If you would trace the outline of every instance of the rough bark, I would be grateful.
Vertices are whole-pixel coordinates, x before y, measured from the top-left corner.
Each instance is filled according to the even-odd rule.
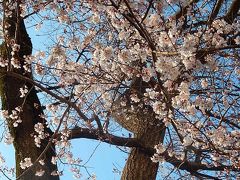
[[[132,84],[130,89],[125,92],[125,94],[116,101],[113,107],[113,111],[112,115],[119,124],[128,130],[134,133],[134,137],[139,140],[139,141],[144,147],[151,148],[163,141],[165,132],[165,127],[161,121],[161,120],[155,118],[155,114],[150,106],[146,106],[143,102],[135,103],[131,103],[130,97],[133,92],[138,94],[139,96],[143,96],[145,90],[151,86],[152,80],[148,83],[143,82],[141,78],[137,78]],[[121,180],[152,180],[156,179],[158,168],[158,163],[151,162],[151,156],[139,148],[132,148],[129,156],[125,165],[122,175]],[[127,106],[123,107],[119,104],[124,98],[127,102]]]
[[[150,158],[149,154],[145,154],[147,153],[138,148],[132,148],[130,154],[123,170],[121,180],[152,180],[156,179],[156,177],[158,169],[158,163],[154,163]],[[144,146],[149,147],[153,147],[161,141],[163,140],[164,135],[165,131],[165,127],[161,126],[148,126],[150,127],[145,127],[145,131],[144,133],[140,135],[136,134],[137,138],[139,138]]]
[[[34,125],[39,122],[44,123],[46,121],[39,116],[43,113],[40,102],[37,96],[36,91],[32,85],[22,80],[9,76],[7,72],[10,71],[32,78],[32,74],[30,72],[26,72],[23,67],[24,63],[24,55],[31,55],[32,49],[31,40],[28,35],[23,21],[19,15],[19,10],[17,6],[12,12],[12,16],[8,17],[4,16],[4,25],[8,24],[4,30],[5,34],[5,40],[0,47],[0,57],[8,61],[8,67],[0,69],[0,92],[2,105],[2,109],[7,110],[10,115],[16,107],[21,107],[21,111],[18,115],[22,121],[17,127],[13,127],[14,119],[8,118],[7,121],[9,130],[14,139],[15,156],[16,160],[16,176],[23,180],[38,180],[42,179],[47,180],[58,180],[59,176],[52,176],[51,173],[57,170],[57,166],[51,163],[51,158],[55,155],[55,151],[54,147],[48,149],[42,158],[46,164],[43,166],[38,163],[34,164],[34,166],[29,169],[24,173],[25,170],[20,167],[20,162],[25,160],[23,158],[31,158],[33,163],[39,156],[48,143],[47,139],[42,143],[40,148],[36,147],[34,141]],[[20,50],[13,56],[11,54],[10,42],[14,39],[16,43],[20,45]],[[21,68],[17,69],[11,66],[10,60],[14,56],[20,62]],[[20,98],[20,93],[19,89],[25,85],[29,88],[29,92],[24,98]],[[46,173],[41,177],[35,176],[36,171],[42,169]],[[4,10],[7,11],[8,6],[5,4],[9,2],[6,0],[4,3]],[[51,136],[51,130],[45,127],[46,132]]]

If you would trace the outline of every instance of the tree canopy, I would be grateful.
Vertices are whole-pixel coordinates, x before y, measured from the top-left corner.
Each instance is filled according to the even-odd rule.
[[[240,4],[238,0],[105,0],[2,0],[0,9],[2,22],[0,36],[2,43],[0,51],[2,114],[5,119],[3,137],[2,141],[8,144],[13,143],[17,152],[29,145],[36,151],[35,155],[21,154],[16,162],[16,170],[17,178],[22,179],[29,172],[34,170],[36,177],[41,178],[48,170],[52,177],[58,177],[57,159],[72,166],[76,178],[81,176],[77,164],[82,164],[72,157],[70,140],[82,138],[93,139],[118,146],[129,147],[129,156],[122,174],[122,180],[139,179],[155,179],[159,164],[168,169],[169,174],[163,178],[188,178],[193,177],[211,179],[233,179],[240,176],[240,123],[239,119],[240,101],[240,56]],[[27,32],[30,25],[42,34],[39,39],[43,38],[47,41],[42,49],[32,52],[32,46],[37,48],[37,44],[32,44]],[[115,127],[121,127],[133,134],[128,137],[120,136]],[[24,138],[31,135],[32,140],[22,144]],[[3,173],[1,161],[2,157],[0,152],[0,168]],[[51,162],[43,164],[49,157]]]

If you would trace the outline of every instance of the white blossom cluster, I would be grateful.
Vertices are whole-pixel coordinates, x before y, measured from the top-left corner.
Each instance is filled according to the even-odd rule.
[[[76,127],[93,128],[98,126],[90,121],[83,122],[81,113],[89,117],[93,114],[98,114],[103,119],[112,119],[113,105],[121,99],[119,116],[139,113],[138,111],[151,109],[159,124],[163,123],[170,131],[166,134],[164,143],[155,146],[156,152],[152,158],[152,162],[165,162],[165,154],[182,161],[197,158],[198,151],[203,152],[201,162],[209,167],[225,165],[239,168],[240,159],[239,126],[238,118],[239,104],[239,88],[238,84],[240,72],[239,65],[239,50],[240,38],[239,33],[240,25],[239,18],[230,23],[224,18],[222,9],[217,18],[212,19],[206,16],[212,14],[209,7],[203,8],[197,4],[191,4],[187,1],[179,0],[154,1],[147,15],[145,17],[149,1],[129,1],[129,7],[122,0],[117,8],[109,1],[81,1],[81,5],[76,1],[69,2],[64,0],[60,3],[56,1],[50,2],[46,7],[40,3],[27,0],[20,5],[22,17],[28,14],[28,9],[46,13],[43,18],[54,21],[53,27],[57,27],[59,33],[55,37],[51,37],[55,42],[50,44],[46,52],[40,50],[31,56],[24,57],[26,62],[24,69],[30,72],[32,63],[34,72],[41,80],[42,85],[47,85],[45,91],[52,87],[51,93],[64,98],[59,100],[46,95],[46,110],[48,126],[53,128],[61,126],[59,132],[61,138],[53,141],[58,148],[57,156],[52,158],[52,163],[56,165],[58,158],[71,165],[80,163],[79,158],[74,158],[71,151],[70,134],[69,128]],[[46,137],[43,123],[37,123],[34,127],[36,134],[34,138],[36,146],[40,148],[41,142]],[[20,117],[21,109],[17,108],[10,113],[2,111],[4,118],[13,120],[13,126],[17,127],[22,121]],[[20,62],[15,56],[21,46],[11,39],[12,53],[11,65],[15,68],[21,68]],[[75,106],[69,113],[67,118],[62,121],[61,117],[66,100]],[[173,16],[180,6],[186,7],[186,18]],[[20,164],[23,169],[31,166],[31,159],[27,158]],[[80,169],[73,166],[71,170],[76,178],[81,178]],[[25,97],[29,91],[25,86],[20,89],[20,97]],[[6,67],[9,63],[0,56],[0,67]],[[36,28],[39,32],[44,26],[42,20],[36,24]],[[13,139],[8,133],[5,138],[8,145]],[[40,169],[36,172],[36,176],[44,175],[44,170]],[[134,84],[140,79],[140,84]],[[52,13],[47,14],[50,8]],[[130,6],[133,11],[128,11]],[[56,170],[55,175],[60,174]]]
[[[25,84],[23,88],[20,88],[20,91],[21,95],[20,96],[21,98],[25,97],[28,92],[28,89],[26,85]]]
[[[73,174],[74,179],[78,179],[82,177],[82,174],[80,173],[80,169],[76,167],[73,167],[70,169]]]
[[[134,104],[151,106],[157,118],[173,131],[177,131],[176,134],[172,133],[173,139],[179,144],[165,151],[181,160],[185,158],[184,149],[189,148],[211,149],[216,148],[226,153],[235,155],[230,165],[236,164],[239,154],[234,151],[227,150],[233,142],[234,148],[238,148],[236,141],[238,135],[230,131],[229,127],[224,127],[216,117],[221,117],[219,107],[226,116],[237,110],[234,103],[238,100],[226,95],[219,97],[215,94],[224,93],[224,86],[220,85],[219,90],[213,87],[222,81],[217,79],[226,73],[223,67],[225,62],[229,61],[229,67],[236,66],[235,61],[230,58],[232,52],[222,52],[226,53],[225,57],[220,57],[221,53],[216,55],[208,54],[201,59],[199,52],[220,48],[228,46],[227,41],[221,34],[230,34],[235,37],[234,42],[239,43],[237,34],[239,26],[237,20],[230,24],[222,19],[213,20],[212,26],[200,26],[195,30],[181,18],[177,20],[172,17],[163,18],[169,10],[169,4],[174,5],[178,1],[155,2],[156,11],[152,12],[141,23],[141,11],[137,10],[145,7],[143,2],[135,3],[130,3],[136,14],[140,14],[137,18],[147,34],[149,40],[124,17],[123,13],[127,11],[127,7],[123,5],[117,10],[110,6],[105,6],[99,2],[95,5],[89,2],[84,2],[94,10],[90,19],[91,28],[77,27],[70,22],[73,17],[67,15],[73,9],[72,5],[65,11],[54,10],[58,15],[57,21],[62,25],[69,24],[77,30],[81,29],[81,35],[76,34],[69,37],[64,34],[58,37],[58,45],[52,46],[46,64],[59,79],[56,83],[64,89],[75,83],[74,95],[78,100],[78,105],[83,112],[92,109],[102,115],[104,111],[111,111],[112,103],[128,89],[131,89],[131,83],[137,78],[141,78],[144,83],[148,84],[143,93],[133,91],[129,96],[129,101],[134,105],[129,112],[134,112],[137,108]],[[85,48],[91,53],[76,62],[71,60],[74,55],[75,50],[80,51]],[[187,14],[189,18],[188,23],[197,23],[192,11],[195,6],[189,6]],[[44,64],[37,63],[36,72],[40,75]],[[128,100],[122,98],[121,106],[124,110],[128,104]],[[59,125],[59,118],[55,117],[51,119],[54,125]],[[57,145],[69,145],[65,137]],[[162,156],[153,156],[153,161],[163,161]],[[97,32],[97,25],[108,33]],[[51,107],[46,107],[49,112],[57,112]],[[228,158],[219,154],[222,162]],[[190,26],[187,30],[182,29],[183,25]],[[184,6],[187,2],[181,0],[180,4]],[[156,49],[150,47],[150,40]],[[235,83],[230,77],[229,84]],[[223,138],[219,133],[225,131]],[[233,76],[240,76],[234,71]],[[77,121],[69,119],[72,124]],[[231,87],[225,87],[232,91]],[[214,165],[210,161],[208,165]]]
[[[41,169],[39,170],[37,170],[35,174],[35,175],[40,177],[44,175],[45,173],[45,171]]]
[[[44,125],[42,123],[38,123],[34,125],[34,129],[37,134],[38,135],[34,135],[34,138],[35,144],[38,148],[39,147],[41,146],[41,140],[45,139],[46,135],[44,132]]]
[[[14,139],[9,132],[5,134],[4,139],[4,143],[8,145],[11,145],[13,143]]]
[[[20,166],[23,170],[24,169],[28,168],[33,165],[31,161],[31,158],[24,158],[23,162],[21,159]]]
[[[157,163],[158,162],[164,163],[165,162],[164,158],[161,154],[165,152],[166,150],[166,148],[161,144],[156,145],[154,148],[156,151],[156,152],[153,156],[152,158],[151,156],[151,159],[152,161]]]
[[[5,118],[7,118],[11,119],[13,122],[13,127],[18,127],[18,124],[22,123],[22,120],[20,116],[22,110],[21,107],[16,107],[14,111],[13,109],[10,115]]]

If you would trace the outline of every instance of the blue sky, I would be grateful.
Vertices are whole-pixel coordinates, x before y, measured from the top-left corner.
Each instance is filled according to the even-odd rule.
[[[127,154],[122,152],[120,149],[108,144],[97,141],[85,139],[77,139],[72,141],[72,148],[75,158],[80,158],[83,165],[87,161],[86,167],[91,174],[95,174],[98,180],[116,180],[120,179],[120,173],[113,172],[114,168],[121,171],[123,169],[125,162],[126,157],[127,159]],[[0,151],[5,158],[6,164],[10,167],[15,167],[15,155],[13,146],[9,145],[1,144],[0,142]],[[28,32],[32,40],[33,46],[34,51],[39,50],[39,49],[44,50],[44,44],[49,42],[46,38],[42,36],[35,36],[39,33],[34,30],[34,28],[28,28]],[[69,166],[58,165],[61,172],[63,169],[64,176],[61,177],[61,180],[69,180],[74,179],[71,172],[69,170]],[[88,176],[86,171],[84,168],[80,168],[81,172],[84,177],[80,179],[86,179]],[[8,180],[3,176],[0,172],[0,180]],[[0,130],[1,133],[1,127]]]
[[[96,174],[98,180],[116,180],[120,179],[120,175],[117,173],[113,173],[114,169],[114,168],[118,168],[118,170],[122,170],[124,166],[125,161],[123,160],[127,157],[125,153],[121,152],[120,150],[115,147],[105,143],[100,143],[100,146],[98,141],[89,140],[83,139],[79,139],[81,140],[74,140],[73,142],[74,146],[73,150],[74,154],[78,155],[83,161],[84,162],[86,162],[94,151],[95,148],[97,147],[96,151],[87,164],[88,168],[89,171]],[[84,169],[82,169],[83,173]]]
[[[92,174],[94,174],[97,176],[97,180],[119,180],[121,175],[117,172],[114,173],[114,167],[121,171],[124,166],[127,155],[114,146],[104,143],[97,141],[85,139],[78,139],[72,141],[73,149],[72,148],[75,158],[79,157],[82,161],[82,165],[87,161],[86,167],[88,167],[88,171]],[[3,156],[5,157],[6,163],[8,166],[13,167],[15,166],[14,151],[13,147],[5,144],[0,144],[0,149]],[[61,178],[61,180],[69,180],[74,179],[72,174],[69,169],[69,166],[63,166],[59,163],[59,171],[63,170],[64,175]],[[86,179],[88,176],[85,169],[81,167],[81,172],[84,176],[80,179]],[[0,172],[0,180],[8,180],[3,176]]]
[[[120,179],[120,175],[116,173],[112,173],[115,166],[121,170],[123,169],[127,155],[114,146],[104,143],[97,141],[86,139],[76,139],[72,141],[72,152],[74,153],[74,157],[83,160],[82,163],[83,165],[90,157],[90,159],[86,165],[88,167],[88,171],[93,174],[97,175],[97,180],[116,180]],[[32,41],[33,47],[33,51],[40,50],[38,49],[44,50],[46,44],[52,40],[46,38],[46,36],[41,36],[41,32],[34,31],[34,28],[29,28],[28,31],[30,35]],[[60,171],[63,170],[64,176],[60,180],[67,180],[74,179],[70,171],[68,166],[62,167],[60,164],[59,169]],[[85,169],[81,167],[81,172],[83,175],[83,180],[88,176]],[[44,32],[45,27],[41,28]],[[47,26],[46,29],[50,29]]]

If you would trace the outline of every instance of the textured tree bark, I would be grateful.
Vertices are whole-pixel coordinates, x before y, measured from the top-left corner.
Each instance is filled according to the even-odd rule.
[[[139,141],[144,147],[151,148],[163,141],[165,132],[165,127],[161,121],[155,117],[155,113],[153,112],[152,108],[145,105],[141,102],[137,103],[132,103],[130,99],[131,93],[134,92],[141,96],[145,93],[146,88],[152,87],[150,83],[155,83],[153,79],[148,83],[143,82],[141,78],[137,78],[132,84],[130,89],[126,91],[124,95],[120,99],[116,101],[113,107],[113,111],[112,115],[115,119],[121,126],[134,133],[135,138],[139,139]],[[151,162],[151,155],[145,152],[139,148],[132,148],[130,154],[123,170],[121,180],[152,180],[156,179],[158,168],[158,163]],[[123,107],[119,104],[124,98],[127,102],[127,106]]]
[[[123,170],[121,180],[152,180],[156,179],[156,177],[158,169],[158,163],[154,163],[150,158],[150,155],[138,148],[132,148],[130,154]],[[163,141],[165,131],[165,127],[163,126],[148,126],[150,127],[145,127],[145,132],[139,136],[139,134],[136,134],[137,138],[139,138],[142,144],[146,147],[153,147],[161,141]]]
[[[43,118],[42,120],[39,115],[42,113],[41,107],[35,89],[28,84],[28,87],[32,89],[25,100],[25,102],[19,98],[19,88],[26,83],[15,78],[6,75],[3,80],[5,85],[4,91],[1,89],[5,95],[5,100],[2,99],[3,104],[6,104],[4,108],[11,112],[15,107],[22,106],[22,112],[20,113],[20,117],[22,121],[17,127],[13,127],[13,123],[12,119],[8,119],[8,126],[11,134],[14,138],[14,142],[16,163],[16,177],[20,176],[25,170],[20,167],[20,162],[25,160],[24,158],[30,157],[33,163],[37,159],[47,145],[47,140],[41,143],[41,147],[39,148],[35,145],[33,136],[35,132],[34,131],[34,125],[39,122],[45,123]],[[19,179],[24,180],[38,180],[42,179],[47,180],[57,180],[60,178],[57,176],[52,176],[51,173],[57,170],[57,166],[51,163],[51,158],[55,155],[55,151],[54,147],[50,148],[47,151],[41,159],[45,161],[45,165],[43,166],[38,163],[34,166],[26,173]],[[35,172],[39,170],[45,170],[44,176],[40,177],[35,176]],[[49,129],[45,129],[47,130],[50,136],[51,132]]]
[[[48,149],[41,159],[45,161],[45,165],[42,165],[38,162],[24,173],[25,169],[20,168],[20,162],[25,160],[23,158],[31,158],[32,163],[36,160],[42,152],[48,143],[48,140],[43,141],[40,148],[36,147],[34,141],[34,125],[39,122],[45,124],[45,120],[40,117],[43,112],[40,102],[37,96],[36,91],[32,85],[22,80],[9,76],[7,71],[12,71],[31,78],[32,76],[31,72],[26,72],[23,67],[24,63],[24,55],[31,55],[32,49],[31,40],[28,35],[23,21],[19,15],[19,9],[15,8],[12,12],[12,16],[8,17],[4,16],[4,25],[8,28],[4,29],[5,35],[5,42],[0,47],[0,57],[8,61],[8,67],[0,69],[0,93],[3,110],[7,110],[10,115],[17,107],[21,107],[21,110],[18,115],[22,121],[17,127],[13,127],[14,119],[8,118],[7,121],[9,130],[14,139],[15,154],[16,162],[16,177],[20,176],[19,180],[59,180],[59,176],[52,176],[51,173],[57,170],[57,166],[51,163],[51,159],[55,154],[55,150],[54,146]],[[15,55],[11,56],[11,49],[9,45],[14,38],[15,43],[20,44],[20,49]],[[13,67],[10,62],[13,56],[18,59],[18,60],[22,68],[17,69]],[[29,92],[24,98],[20,98],[20,93],[19,89],[26,85],[28,88]],[[39,177],[34,174],[39,170],[44,170],[45,172],[43,176]],[[5,0],[3,6],[5,11],[9,8],[6,4],[10,1]],[[52,134],[51,130],[45,127],[45,131],[50,135]]]

